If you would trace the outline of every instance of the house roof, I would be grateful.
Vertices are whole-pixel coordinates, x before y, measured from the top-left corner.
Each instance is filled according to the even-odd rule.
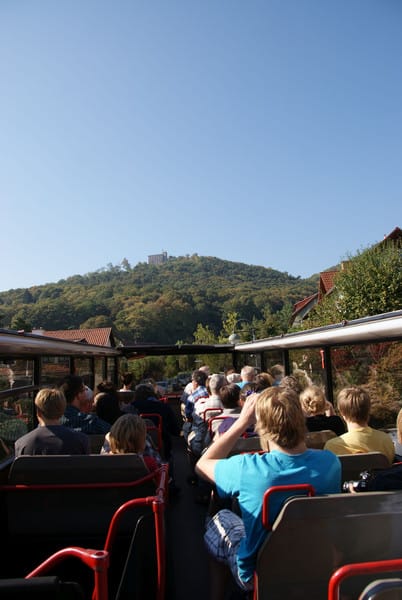
[[[327,294],[333,289],[334,285],[334,281],[335,275],[339,272],[336,270],[332,270],[330,271],[325,271],[320,273],[319,288],[319,293],[320,299]]]
[[[52,331],[44,330],[43,335],[50,337],[71,341],[89,343],[87,344],[102,346],[114,347],[115,343],[111,327],[105,328],[83,329],[57,330]]]

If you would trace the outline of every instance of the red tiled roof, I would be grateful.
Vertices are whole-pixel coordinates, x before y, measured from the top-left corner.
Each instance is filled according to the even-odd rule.
[[[109,347],[114,346],[114,339],[111,327],[105,328],[60,330],[50,331],[44,330],[43,335],[50,337],[72,341],[79,342],[85,342],[92,345],[107,346]]]
[[[317,293],[315,293],[294,304],[293,316],[294,315],[298,313],[310,302],[317,297]]]
[[[333,289],[334,285],[334,281],[335,275],[339,272],[336,270],[332,271],[326,271],[320,273],[319,289],[320,298],[327,294]]]

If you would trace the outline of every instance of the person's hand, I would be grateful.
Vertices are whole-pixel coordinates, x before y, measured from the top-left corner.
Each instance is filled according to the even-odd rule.
[[[255,405],[259,394],[253,393],[247,397],[243,406],[239,417],[239,421],[244,425],[246,429],[254,425],[256,421],[255,410]]]

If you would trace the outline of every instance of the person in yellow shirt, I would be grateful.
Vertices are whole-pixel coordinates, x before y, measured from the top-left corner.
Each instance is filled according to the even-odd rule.
[[[393,442],[390,436],[385,432],[371,428],[368,424],[371,404],[369,395],[367,391],[360,387],[348,387],[341,390],[338,395],[338,411],[346,423],[347,427],[347,433],[329,440],[325,443],[325,449],[329,450],[338,455],[371,452],[379,452],[385,455],[391,463],[394,461],[395,454],[395,450]]]

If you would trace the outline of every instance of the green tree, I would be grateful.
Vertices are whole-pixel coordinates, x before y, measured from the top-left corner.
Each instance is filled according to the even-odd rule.
[[[305,323],[306,327],[318,326],[378,314],[401,309],[402,305],[402,251],[395,242],[389,241],[359,252],[354,257],[350,257],[344,269],[337,274],[334,281],[334,291],[325,298],[315,308]]]

